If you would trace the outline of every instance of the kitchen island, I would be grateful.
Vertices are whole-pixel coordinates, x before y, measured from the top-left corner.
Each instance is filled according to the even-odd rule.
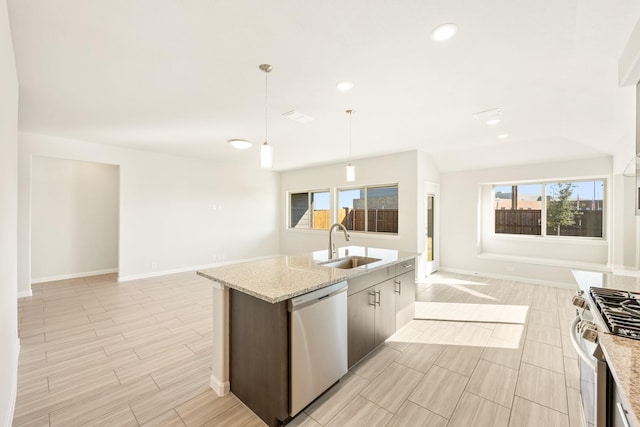
[[[598,331],[597,340],[606,361],[607,368],[615,383],[608,386],[606,407],[609,416],[620,420],[619,424],[612,420],[612,426],[625,425],[621,418],[624,417],[629,424],[636,427],[640,426],[638,415],[640,415],[640,340],[617,336],[603,331]],[[606,288],[640,293],[640,276],[634,276],[597,272],[577,270],[573,272],[580,291],[588,293],[590,287]]]
[[[411,285],[405,293],[411,293],[411,314],[413,310],[414,263],[416,254],[386,249],[354,246],[339,249],[333,261],[351,258],[364,259],[369,263],[351,268],[339,268],[331,261],[327,250],[296,256],[282,256],[253,262],[236,264],[198,271],[200,275],[213,281],[213,358],[211,386],[220,396],[226,394],[231,390],[248,406],[269,425],[277,425],[286,421],[289,411],[289,329],[287,304],[291,299],[346,280],[355,282],[361,294],[365,292],[360,282],[368,276],[376,280],[395,276],[396,268],[411,268],[403,274],[411,277]],[[401,284],[396,280],[397,287],[396,293],[400,295]],[[393,287],[391,293],[395,299]]]

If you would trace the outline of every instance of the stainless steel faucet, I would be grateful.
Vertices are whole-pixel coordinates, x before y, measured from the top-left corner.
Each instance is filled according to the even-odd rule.
[[[342,229],[346,241],[350,241],[350,236],[345,226],[339,223],[335,223],[330,227],[329,232],[329,251],[328,249],[329,256],[329,260],[333,259],[334,254],[337,255],[337,252],[335,248],[335,244],[332,243],[332,232],[336,227]]]

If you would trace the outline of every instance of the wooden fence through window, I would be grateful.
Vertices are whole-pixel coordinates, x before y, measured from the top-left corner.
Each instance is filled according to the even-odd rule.
[[[516,234],[541,235],[541,210],[525,210],[497,209],[495,212],[495,233],[502,234]],[[565,236],[602,237],[602,211],[597,210],[593,211],[580,211],[574,216],[575,225],[561,226],[560,235]],[[557,228],[547,227],[547,235],[557,235]]]
[[[328,230],[330,226],[330,210],[313,210],[313,229],[323,229]]]
[[[368,232],[398,233],[398,209],[368,209]],[[361,231],[365,231],[365,209],[356,209],[344,208],[339,210],[339,222],[345,226],[348,230]]]

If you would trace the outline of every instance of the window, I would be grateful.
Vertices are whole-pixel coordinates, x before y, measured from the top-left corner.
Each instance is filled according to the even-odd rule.
[[[528,185],[494,186],[495,233],[516,234],[541,235],[542,193],[542,184],[526,184]]]
[[[330,192],[326,190],[324,191],[290,193],[290,222],[289,227],[299,229],[315,229],[328,230],[330,225]]]
[[[603,237],[604,189],[605,180],[590,180],[588,181],[570,181],[509,185],[497,185],[493,187],[493,197],[495,217],[495,234],[515,234],[556,236]]]
[[[398,234],[398,185],[390,186],[365,187],[349,189],[338,189],[338,221],[345,226],[347,230]]]

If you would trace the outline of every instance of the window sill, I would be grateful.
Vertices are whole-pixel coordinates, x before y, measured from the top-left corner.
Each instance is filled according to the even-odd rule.
[[[365,232],[348,230],[348,233],[352,236],[371,238],[371,237],[376,238],[399,239],[401,234],[397,233],[385,233]],[[328,233],[329,229],[306,229],[286,228],[286,232],[301,233]],[[340,230],[334,230],[334,232],[340,232]]]
[[[501,261],[517,262],[520,263],[538,265],[562,267],[595,271],[603,271],[607,272],[611,271],[611,266],[607,264],[574,261],[545,258],[537,258],[525,256],[521,256],[505,255],[485,252],[481,252],[477,256],[482,259]]]
[[[291,232],[301,233],[316,232],[324,232],[324,233],[328,232],[328,229],[312,229],[294,228],[286,228],[286,231]]]
[[[524,235],[501,234],[491,233],[485,237],[494,240],[517,241],[532,241],[548,243],[568,244],[592,245],[597,246],[605,246],[609,244],[606,238],[590,237],[554,236]]]

